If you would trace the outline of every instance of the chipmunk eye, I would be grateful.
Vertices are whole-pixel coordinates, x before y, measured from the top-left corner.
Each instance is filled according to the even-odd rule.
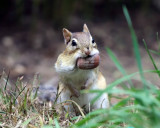
[[[77,44],[75,40],[72,40],[72,46],[77,46]]]
[[[92,43],[95,43],[94,39],[92,39]]]

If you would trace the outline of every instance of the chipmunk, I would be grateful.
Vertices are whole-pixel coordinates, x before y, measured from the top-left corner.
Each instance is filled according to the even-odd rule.
[[[77,103],[82,107],[84,107],[84,109],[87,113],[90,110],[102,108],[108,108],[109,106],[108,94],[104,94],[92,105],[90,105],[91,100],[98,94],[94,93],[86,93],[82,94],[79,92],[83,89],[105,89],[107,84],[105,79],[101,72],[99,70],[98,66],[96,62],[91,64],[87,61],[86,57],[87,58],[92,58],[91,60],[95,61],[96,59],[99,63],[99,51],[97,47],[96,43],[92,37],[86,24],[84,24],[82,32],[75,32],[73,33],[68,30],[65,28],[63,28],[63,34],[66,47],[66,49],[59,55],[55,65],[56,72],[58,73],[60,78],[58,94],[59,94],[58,103],[63,102],[70,99],[74,100]],[[64,105],[65,109],[72,113],[74,112],[74,108],[73,108],[72,104],[68,105]],[[87,65],[83,66],[83,61]],[[79,67],[78,64],[76,64],[79,63]]]

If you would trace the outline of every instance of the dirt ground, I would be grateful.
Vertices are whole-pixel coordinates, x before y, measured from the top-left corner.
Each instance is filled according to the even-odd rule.
[[[62,32],[62,28],[59,28],[59,30],[54,30],[52,25],[45,23],[41,21],[38,21],[36,26],[34,29],[27,26],[1,26],[0,37],[0,73],[5,69],[6,73],[10,70],[10,80],[13,84],[18,76],[24,76],[25,81],[29,81],[32,80],[35,73],[39,73],[41,77],[40,78],[41,83],[44,83],[56,76],[54,68],[54,64],[58,55],[62,52],[65,47],[63,40]],[[98,22],[84,21],[77,17],[71,17],[72,24],[68,24],[68,29],[72,31],[81,31],[82,29],[83,23],[87,23],[91,33],[95,40],[98,45],[99,49],[101,53],[101,62],[100,67],[102,71],[106,78],[108,84],[122,76],[113,63],[109,58],[105,50],[106,47],[109,47],[116,55],[121,63],[129,74],[138,71],[135,60],[133,52],[133,48],[130,33],[125,19],[123,14],[113,19],[108,19],[102,22]],[[141,55],[142,59],[143,69],[145,70],[154,69],[152,64],[144,47],[142,40],[144,38],[146,41],[149,48],[154,50],[158,50],[158,44],[156,34],[156,32],[160,32],[160,16],[158,12],[150,13],[146,14],[138,12],[136,13],[131,14],[133,23],[139,42]],[[149,81],[160,87],[160,84],[158,76],[151,74],[146,76]],[[159,59],[160,57],[156,55],[153,55],[156,62],[158,66],[160,66]],[[136,77],[134,81],[138,87],[138,77]]]

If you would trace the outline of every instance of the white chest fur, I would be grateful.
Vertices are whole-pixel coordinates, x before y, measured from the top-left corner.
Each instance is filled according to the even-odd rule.
[[[65,85],[70,85],[78,90],[80,90],[82,86],[84,86],[86,84],[87,80],[92,79],[93,79],[94,82],[97,78],[96,74],[94,70],[84,70],[79,69],[75,70],[73,73],[67,74],[66,74],[60,77],[62,78]]]

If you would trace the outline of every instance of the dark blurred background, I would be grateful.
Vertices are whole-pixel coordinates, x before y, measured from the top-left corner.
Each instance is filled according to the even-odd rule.
[[[111,48],[116,54],[123,65],[129,73],[137,71],[136,64],[134,60],[132,48],[132,43],[128,27],[122,9],[122,5],[126,5],[129,11],[139,42],[143,65],[144,69],[153,69],[152,65],[144,48],[142,40],[144,38],[151,49],[158,50],[158,43],[156,33],[160,32],[160,0],[1,0],[0,3],[0,70],[11,71],[10,77],[14,80],[19,76],[24,76],[28,80],[32,79],[34,74],[38,72],[40,73],[42,81],[46,81],[56,75],[53,67],[58,55],[64,50],[65,46],[63,42],[62,29],[64,27],[68,28],[71,32],[78,31],[82,31],[83,24],[86,23],[90,31],[98,45],[101,52],[101,67],[109,83],[115,79],[121,76],[121,75],[110,60],[105,51],[105,47]],[[158,60],[158,56],[155,55],[155,60]]]

